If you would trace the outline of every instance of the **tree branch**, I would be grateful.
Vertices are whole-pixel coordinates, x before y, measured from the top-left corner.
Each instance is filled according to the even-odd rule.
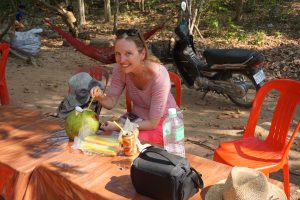
[[[32,0],[36,3],[42,7],[50,10],[56,13],[62,17],[62,19],[69,28],[71,30],[70,33],[75,37],[79,36],[78,35],[78,31],[77,27],[73,24],[71,19],[69,18],[71,17],[68,13],[63,7],[59,7],[53,6],[43,1],[39,0]]]

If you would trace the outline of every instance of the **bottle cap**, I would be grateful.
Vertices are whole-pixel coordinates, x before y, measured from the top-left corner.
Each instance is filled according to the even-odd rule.
[[[168,116],[171,117],[176,117],[177,116],[177,112],[176,108],[169,108],[168,111]]]

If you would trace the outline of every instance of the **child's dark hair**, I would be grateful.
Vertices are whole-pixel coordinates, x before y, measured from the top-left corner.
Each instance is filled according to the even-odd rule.
[[[73,6],[72,5],[68,5],[66,9],[68,11],[73,12]]]
[[[25,9],[26,8],[25,4],[21,4],[17,7],[20,9]]]

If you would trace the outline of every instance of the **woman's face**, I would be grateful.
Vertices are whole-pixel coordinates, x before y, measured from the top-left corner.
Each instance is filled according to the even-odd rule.
[[[130,73],[135,72],[138,67],[141,67],[142,63],[145,58],[145,50],[139,51],[139,50],[136,45],[133,41],[122,38],[122,39],[117,40],[115,44],[115,55],[116,61],[120,66],[122,71],[127,74]]]

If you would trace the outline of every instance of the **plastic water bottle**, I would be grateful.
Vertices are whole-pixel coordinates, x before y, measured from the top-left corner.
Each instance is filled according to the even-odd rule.
[[[163,125],[163,130],[164,148],[170,153],[183,157],[185,157],[184,138],[184,125],[182,119],[177,116],[177,112],[176,108],[169,108],[168,111],[168,117],[164,120]]]

